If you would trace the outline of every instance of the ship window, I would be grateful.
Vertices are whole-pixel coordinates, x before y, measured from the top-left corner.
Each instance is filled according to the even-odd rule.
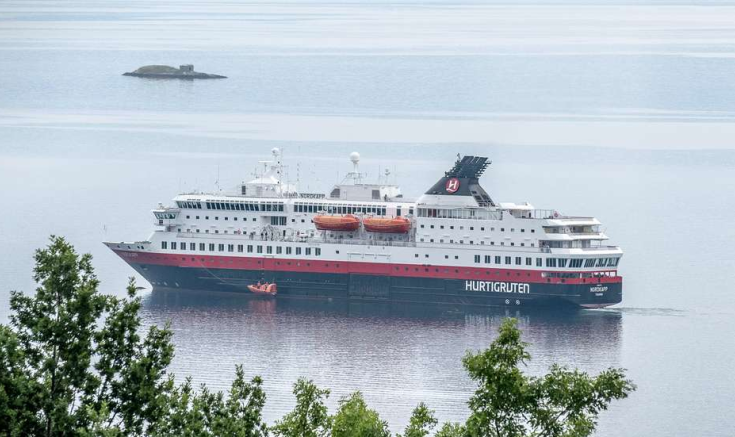
[[[503,232],[506,230],[503,228],[501,228],[500,231]]]
[[[223,252],[225,248],[224,246],[226,245],[222,244],[219,244],[218,247],[218,251]]]
[[[495,256],[495,264],[501,264],[501,256]]]
[[[281,246],[277,246],[276,249],[276,254],[282,254],[282,248]]]
[[[564,258],[560,258],[559,260],[558,258],[558,263],[559,267],[564,268],[566,267],[568,260],[569,259]]]
[[[209,251],[215,251],[215,245],[214,243],[210,243],[209,246]]]
[[[453,231],[454,227],[453,225],[449,227],[451,228],[449,229],[452,229]]]
[[[485,228],[483,227],[481,227],[481,231],[485,231]]]
[[[199,243],[199,249],[200,251],[204,251],[206,250],[206,246],[205,243]]]
[[[419,226],[422,228],[426,227],[422,224]]]
[[[474,262],[476,263],[480,263],[481,261],[481,256],[479,255],[475,255],[474,258]]]
[[[175,242],[171,242],[171,248],[172,250],[176,250],[177,248],[177,243]]]
[[[418,258],[419,256],[420,255],[416,253],[415,256],[415,258]]]
[[[522,257],[516,257],[515,260],[515,264],[517,265],[521,265],[522,263]]]
[[[262,245],[258,245],[256,248],[256,252],[260,254],[261,253],[263,253],[263,247]]]
[[[493,258],[489,255],[485,255],[484,260],[484,261],[486,264],[490,264],[491,262],[491,258]]]
[[[217,215],[215,218],[215,220],[218,220],[219,219]]]
[[[271,247],[270,245],[266,247],[266,252],[267,254],[271,254],[273,253],[272,246]]]
[[[287,246],[286,249],[286,254],[289,255],[292,253],[292,248],[289,246]]]
[[[506,265],[510,265],[512,261],[511,257],[507,256],[505,258],[505,263]]]
[[[228,244],[228,252],[234,252],[234,245],[232,244]]]
[[[455,258],[456,261],[458,258],[458,257],[456,254],[454,258]]]
[[[194,217],[198,220],[199,218],[200,220],[200,216],[199,216]]]
[[[494,246],[495,242],[493,241],[491,241],[490,245]]]
[[[521,231],[523,234],[525,231],[525,229],[522,228]]]
[[[536,266],[538,267],[542,267],[542,258],[536,258]]]
[[[164,241],[162,241],[161,244],[161,249],[167,249],[168,247],[168,242]]]
[[[430,225],[430,228],[433,229],[434,229],[434,225]]]
[[[185,217],[188,219],[190,219],[190,216],[188,215]]]
[[[306,249],[305,247],[305,255],[310,256],[311,254],[311,248],[307,247]]]
[[[193,250],[192,251],[196,250],[196,243],[190,243],[189,246],[189,250]]]
[[[247,253],[252,253],[253,251],[253,245],[247,245]]]
[[[315,256],[321,256],[321,249],[319,248],[315,248]]]
[[[209,216],[205,216],[205,219],[208,220],[209,220]]]
[[[527,266],[531,266],[532,264],[532,258],[528,257],[526,259],[526,264]]]
[[[425,254],[425,258],[429,258],[429,254]]]
[[[444,229],[444,225],[442,225],[441,224],[440,229]]]
[[[546,261],[546,267],[556,267],[556,259],[554,258],[547,258]]]
[[[243,252],[244,246],[241,244],[240,243],[237,247],[237,251],[240,253],[242,253]]]
[[[296,249],[295,254],[297,255],[301,255],[301,247],[296,247]]]
[[[594,267],[595,261],[595,259],[593,258],[589,259],[588,258],[585,262],[585,267]]]
[[[513,246],[514,246],[514,242],[511,242],[510,245]]]
[[[470,227],[470,230],[474,230],[474,227]]]
[[[511,227],[510,232],[514,232],[514,228],[512,228]]]

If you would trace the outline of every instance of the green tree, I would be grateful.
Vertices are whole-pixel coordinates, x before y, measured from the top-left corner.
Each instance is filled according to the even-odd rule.
[[[339,400],[339,408],[332,420],[332,437],[386,437],[390,436],[387,423],[381,420],[377,412],[368,408],[361,393],[358,391]]]
[[[39,285],[34,296],[11,291],[11,329],[4,327],[0,334],[0,357],[9,364],[3,367],[1,378],[10,378],[10,384],[3,384],[3,391],[12,390],[17,393],[10,402],[0,403],[0,416],[11,418],[5,425],[9,434],[56,436],[78,434],[84,430],[99,429],[99,435],[118,430],[131,434],[142,434],[147,425],[164,413],[166,380],[165,371],[173,356],[170,330],[151,327],[144,338],[139,337],[140,320],[138,314],[141,299],[135,296],[136,288],[132,278],[128,287],[128,297],[122,299],[100,294],[89,254],[79,256],[63,238],[53,236],[47,249],[36,250],[34,278]]]
[[[464,437],[466,434],[466,430],[464,426],[460,424],[448,422],[443,424],[443,425],[436,434],[435,437]]]
[[[217,437],[221,436],[244,437],[259,437],[268,435],[267,428],[262,419],[262,410],[265,404],[266,397],[262,387],[262,380],[257,376],[247,383],[241,366],[237,366],[235,378],[226,398],[222,392],[212,393],[203,384],[199,392],[193,391],[190,378],[178,387],[171,387],[165,414],[159,421],[151,426],[148,433],[152,437]]]
[[[469,376],[480,385],[469,401],[471,413],[466,424],[466,435],[471,436],[517,437],[521,436],[550,437],[572,436],[577,437],[588,436],[594,431],[598,414],[607,408],[611,400],[624,398],[636,388],[631,381],[627,380],[622,369],[611,368],[594,377],[577,370],[570,370],[562,366],[554,365],[548,374],[542,377],[531,377],[524,374],[520,369],[530,358],[515,319],[506,319],[499,329],[499,335],[489,348],[477,353],[469,353],[462,359]]]
[[[331,420],[324,402],[328,397],[331,391],[324,389],[320,389],[310,380],[300,378],[294,385],[293,392],[296,398],[296,405],[293,411],[287,414],[270,429],[276,436],[289,437],[325,437],[330,435],[331,425]]]
[[[25,365],[26,361],[25,355],[15,334],[10,328],[0,325],[0,434],[12,436],[39,435],[43,432],[42,425],[34,412],[40,410],[41,398],[38,394],[42,388],[40,384],[27,375]]]
[[[422,402],[414,409],[408,425],[404,431],[403,437],[423,437],[428,436],[433,428],[437,425],[438,421],[435,416],[433,410],[431,410]]]

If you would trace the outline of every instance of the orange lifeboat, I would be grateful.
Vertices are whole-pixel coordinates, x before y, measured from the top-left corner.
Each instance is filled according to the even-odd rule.
[[[363,223],[366,230],[370,232],[383,233],[408,233],[411,227],[411,221],[404,217],[386,218],[371,217],[363,219]]]
[[[360,219],[353,215],[317,215],[313,217],[313,222],[318,230],[341,231],[354,231],[360,228]]]
[[[275,283],[259,283],[256,285],[249,285],[247,288],[252,292],[256,294],[271,295],[277,295],[277,287]]]

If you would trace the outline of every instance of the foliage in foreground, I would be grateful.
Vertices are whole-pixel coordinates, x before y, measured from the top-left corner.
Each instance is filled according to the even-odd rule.
[[[34,296],[12,291],[10,326],[0,325],[0,434],[11,436],[71,436],[106,437],[146,435],[156,437],[190,436],[195,437],[215,436],[342,437],[390,437],[387,423],[367,405],[360,391],[340,399],[336,414],[330,415],[325,404],[331,391],[319,388],[311,381],[301,378],[294,384],[295,409],[268,428],[261,417],[266,398],[259,376],[248,381],[239,365],[229,393],[213,393],[203,385],[197,392],[188,379],[178,386],[166,371],[173,357],[172,333],[167,327],[142,329],[139,313],[141,302],[131,278],[126,299],[100,294],[89,254],[79,256],[63,238],[52,237],[48,248],[36,251],[34,278],[39,285]],[[440,428],[434,412],[421,402],[415,409],[401,437],[426,437],[436,429],[436,437],[528,437],[583,437],[593,433],[598,415],[615,399],[623,399],[636,388],[620,369],[610,368],[595,376],[554,364],[544,377],[527,376],[521,369],[530,358],[515,319],[506,319],[499,329],[499,335],[486,350],[465,355],[463,365],[478,387],[468,402],[470,416],[465,423],[444,423]]]

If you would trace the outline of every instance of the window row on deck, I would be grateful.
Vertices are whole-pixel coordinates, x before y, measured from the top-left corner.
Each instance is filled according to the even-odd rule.
[[[300,255],[313,256],[321,256],[321,248],[282,246],[243,244],[205,243],[196,243],[192,242],[188,243],[188,248],[186,242],[166,241],[161,241],[161,250],[168,250],[210,252],[245,253],[268,254],[281,254],[292,255],[290,254]]]
[[[294,205],[294,212],[299,213],[317,213],[322,212],[330,214],[372,214],[384,216],[387,215],[387,207],[383,206],[366,204],[336,204],[324,203],[296,202]],[[413,208],[410,208],[409,214],[413,214]],[[396,210],[400,211],[402,209],[398,206]]]
[[[580,258],[544,258],[537,258],[535,260],[535,266],[540,268],[544,266],[550,268],[581,268],[584,264],[584,268],[615,267],[619,264],[620,257],[578,259]],[[483,257],[480,255],[474,255],[474,261],[477,265],[484,261],[484,264],[496,264],[533,266],[534,262],[533,257],[509,256],[496,256],[486,255]]]

